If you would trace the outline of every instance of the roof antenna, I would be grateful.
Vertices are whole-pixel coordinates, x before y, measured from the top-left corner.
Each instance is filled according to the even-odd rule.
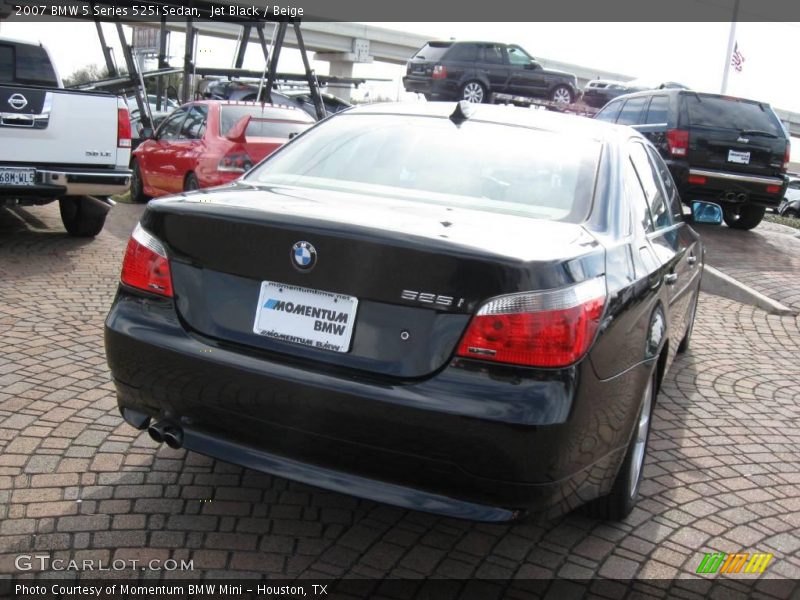
[[[459,126],[473,115],[475,111],[475,108],[473,104],[464,100],[460,100],[456,105],[455,111],[448,117],[456,126]]]

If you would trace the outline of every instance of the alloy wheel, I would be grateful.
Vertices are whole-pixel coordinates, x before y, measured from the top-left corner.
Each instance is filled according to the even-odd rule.
[[[560,104],[567,104],[571,103],[571,95],[568,89],[564,87],[559,87],[554,91],[553,96],[553,101]]]
[[[484,91],[481,85],[476,82],[470,82],[464,86],[463,93],[463,100],[472,103],[482,103],[484,98]]]

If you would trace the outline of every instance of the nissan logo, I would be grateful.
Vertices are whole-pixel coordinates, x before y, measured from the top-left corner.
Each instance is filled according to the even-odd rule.
[[[16,110],[20,110],[27,106],[28,102],[26,97],[19,93],[15,93],[9,97],[8,102],[9,105]]]

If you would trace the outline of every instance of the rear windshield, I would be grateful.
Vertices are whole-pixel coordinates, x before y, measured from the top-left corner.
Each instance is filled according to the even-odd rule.
[[[683,94],[684,101],[687,111],[690,126],[737,130],[737,131],[752,130],[768,132],[780,137],[784,136],[782,127],[770,108],[766,106],[762,107],[758,103],[742,100],[701,95]]]
[[[38,46],[23,44],[0,44],[0,83],[18,83],[34,85],[53,86],[58,86],[57,77],[47,54],[44,49]]]
[[[451,43],[428,43],[415,54],[413,58],[421,60],[432,61],[439,61],[452,45]]]
[[[255,169],[245,179],[251,183],[307,187],[364,194],[374,197],[393,198],[547,219],[580,222],[586,219],[590,207],[594,180],[601,144],[585,137],[468,120],[458,127],[447,119],[415,116],[343,114],[323,123]]]
[[[236,123],[244,117],[250,115],[251,119],[244,134],[248,137],[263,137],[288,139],[290,135],[300,133],[314,123],[313,119],[304,112],[299,110],[288,111],[284,109],[277,109],[261,105],[247,106],[237,106],[222,106],[220,112],[220,132],[223,137],[231,130]]]

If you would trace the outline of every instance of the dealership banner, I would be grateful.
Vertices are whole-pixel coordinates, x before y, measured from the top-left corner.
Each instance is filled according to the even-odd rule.
[[[505,21],[618,22],[730,22],[733,18],[735,0],[720,0],[713,2],[701,0],[671,0],[667,2],[643,2],[639,0],[605,0],[601,2],[554,2],[550,0],[494,0],[490,3],[479,0],[462,0],[450,2],[431,2],[427,0],[406,0],[402,2],[377,2],[368,0],[184,0],[0,0],[0,18],[29,21],[49,21],[75,19],[96,19],[110,21],[152,21],[185,19],[248,22],[283,20],[414,22],[501,22]],[[800,3],[783,0],[739,0],[736,20],[747,22],[800,21]],[[661,43],[668,44],[681,37],[680,27],[676,25],[674,35]],[[602,44],[602,31],[598,30],[598,41]]]
[[[486,600],[499,600],[506,597],[539,597],[565,600],[591,597],[637,597],[660,598],[688,597],[750,597],[763,595],[778,600],[796,598],[800,585],[798,581],[748,578],[722,578],[707,576],[697,579],[634,581],[601,578],[581,580],[559,579],[438,579],[422,580],[400,579],[328,579],[262,580],[237,578],[205,580],[174,579],[170,580],[129,579],[100,577],[88,579],[85,571],[79,580],[27,579],[0,579],[0,598],[18,600],[131,600],[144,598],[155,600],[257,600],[269,598],[299,599],[354,600],[365,598],[372,600],[441,600],[467,598]]]

